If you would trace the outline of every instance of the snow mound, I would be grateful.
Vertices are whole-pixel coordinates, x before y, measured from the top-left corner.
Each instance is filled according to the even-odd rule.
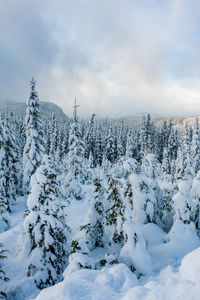
[[[147,247],[152,247],[163,243],[165,239],[166,233],[157,225],[153,223],[148,223],[140,227],[140,230],[147,244]]]
[[[183,279],[188,280],[200,285],[200,248],[198,248],[191,252],[183,258],[180,268],[180,272]]]
[[[151,274],[153,267],[151,259],[151,258],[147,251],[146,246],[146,242],[143,237],[139,232],[134,232],[133,229],[134,224],[131,222],[126,221],[124,225],[125,232],[127,233],[128,239],[124,246],[122,248],[120,252],[120,261],[124,263],[132,269],[133,267],[138,272],[143,275]]]
[[[89,300],[106,300],[104,299],[115,300],[122,299],[126,291],[138,284],[136,276],[123,264],[119,264],[111,267],[106,267],[101,270],[95,270],[81,269],[77,271],[70,274],[70,276],[66,276],[64,280],[52,287],[42,290],[35,300],[42,300],[46,299],[51,300]]]
[[[158,271],[165,267],[168,265],[178,266],[185,255],[197,248],[200,247],[200,241],[195,229],[195,225],[193,223],[189,224],[185,224],[181,221],[176,221],[173,226],[169,233],[165,238],[165,242],[149,248],[149,252],[152,258],[154,266],[154,271]]]

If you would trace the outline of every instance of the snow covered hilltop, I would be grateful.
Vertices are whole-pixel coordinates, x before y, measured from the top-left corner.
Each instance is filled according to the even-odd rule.
[[[2,114],[0,121],[0,279],[0,299],[33,300],[81,300],[98,300],[165,299],[199,299],[200,291],[200,156],[200,138],[198,118],[193,128],[186,123],[184,135],[180,134],[171,121],[156,127],[149,114],[137,125],[118,120],[97,120],[93,114],[89,122],[79,120],[77,111],[79,106],[75,101],[73,115],[70,121],[66,118],[57,118],[53,113],[51,118],[41,117],[39,101],[35,82],[32,78],[30,96],[27,103],[25,119],[13,114]]]

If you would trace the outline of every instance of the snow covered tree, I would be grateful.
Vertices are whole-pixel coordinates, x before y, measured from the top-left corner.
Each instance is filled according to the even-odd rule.
[[[65,122],[63,125],[62,129],[63,135],[61,147],[62,159],[62,160],[66,158],[68,152],[69,142],[69,128],[68,123]]]
[[[140,138],[139,136],[140,153],[141,157],[144,157],[146,154],[155,152],[155,130],[153,122],[151,121],[151,117],[149,113],[147,116],[147,118],[143,117],[140,127]]]
[[[130,181],[132,185],[133,195],[133,206],[136,223],[143,224],[150,222],[158,224],[160,223],[159,209],[161,205],[160,202],[160,192],[159,187],[156,180],[156,172],[158,164],[154,154],[149,154],[143,158],[142,163],[141,170],[134,172],[130,176]]]
[[[51,157],[55,157],[56,151],[57,151],[58,141],[58,130],[57,121],[55,117],[55,116],[54,112],[51,117],[51,121],[49,131],[50,137],[50,141],[49,154]]]
[[[173,177],[171,173],[171,166],[168,147],[165,147],[163,153],[163,157],[161,169],[162,171],[161,175],[162,177],[162,181],[160,182],[160,186],[162,193],[162,219],[163,227],[166,231],[170,230],[173,224],[173,206],[172,199],[175,193],[175,185],[173,182]]]
[[[147,141],[146,146],[145,153],[154,153],[155,147],[155,130],[153,122],[152,123],[150,114],[147,115],[146,126],[146,135],[147,135],[146,137]]]
[[[81,227],[82,230],[83,228],[86,232],[86,237],[90,250],[92,250],[96,248],[97,247],[104,247],[105,239],[104,235],[105,225],[105,207],[106,191],[103,185],[103,184],[102,180],[98,177],[94,179],[94,200],[93,200],[91,209],[89,215],[89,223],[86,225]]]
[[[31,178],[31,185],[32,189],[27,201],[28,213],[24,221],[24,226],[29,242],[30,252],[28,262],[28,267],[27,276],[33,276],[36,284],[38,288],[44,288],[53,285],[63,279],[62,273],[66,263],[66,258],[67,252],[66,248],[67,244],[67,228],[65,222],[65,217],[63,209],[63,203],[60,195],[56,171],[49,157],[44,156],[44,162],[37,170]]]
[[[119,261],[124,263],[129,267],[131,271],[135,273],[137,277],[151,273],[153,267],[150,255],[148,253],[146,247],[146,243],[142,235],[138,230],[136,224],[133,219],[131,212],[127,212],[128,208],[128,206],[126,206],[125,213],[125,220],[123,225],[124,239],[124,244],[120,251],[120,254]]]
[[[97,166],[101,166],[102,162],[103,156],[102,141],[101,128],[99,125],[96,129],[95,134],[95,142],[94,159],[95,161]]]
[[[123,232],[124,212],[124,205],[120,194],[118,185],[117,181],[112,178],[109,174],[108,179],[108,195],[107,199],[109,204],[109,208],[106,211],[106,222],[108,226],[109,226],[111,230],[110,237],[110,242],[112,245],[114,241],[115,244],[123,244],[124,237]]]
[[[6,170],[5,156],[6,158],[5,151],[5,145],[3,132],[2,121],[0,118],[0,232],[2,232],[8,228],[8,214],[11,210],[10,205],[10,200],[7,196],[6,176],[5,176],[7,169]]]
[[[172,128],[171,127],[170,136],[169,134],[168,144],[169,158],[171,160],[175,160],[177,158],[178,144],[178,133],[176,129],[176,131]]]
[[[197,173],[200,168],[200,140],[199,125],[198,118],[196,118],[196,122],[195,127],[193,131],[193,133],[191,145],[190,153],[192,161],[195,174],[197,174]]]
[[[144,115],[141,121],[140,128],[139,137],[140,153],[140,154],[142,158],[145,154],[147,145],[147,140],[146,125],[146,119]]]
[[[191,191],[192,198],[193,210],[193,218],[192,218],[198,231],[200,230],[200,172],[199,170],[193,181]]]
[[[162,177],[164,181],[171,173],[171,166],[170,161],[169,152],[167,147],[165,147],[163,151],[163,156],[161,170],[162,168]]]
[[[189,181],[185,180],[181,180],[178,184],[178,191],[174,196],[172,200],[173,200],[174,204],[175,216],[175,220],[181,220],[185,223],[187,224],[193,221],[194,219],[194,207],[191,194],[191,184]]]
[[[126,153],[125,155],[126,159],[131,158],[133,158],[134,147],[133,138],[133,134],[131,128],[128,133],[127,140],[126,149]]]
[[[183,160],[183,164],[182,177],[184,180],[189,180],[191,181],[194,177],[195,173],[194,171],[192,158],[190,154],[191,142],[189,132],[188,125],[186,122],[185,130],[185,134],[183,138],[182,145],[182,149],[181,149],[183,156],[182,155]]]
[[[166,121],[164,121],[160,130],[160,138],[159,142],[160,152],[159,161],[161,162],[163,158],[163,155],[164,149],[168,147],[168,142],[170,133],[169,130],[169,126],[168,126]]]
[[[183,155],[182,150],[180,147],[178,150],[176,164],[176,171],[175,176],[176,180],[179,180],[184,178],[184,166]]]
[[[69,149],[67,157],[67,165],[68,171],[66,179],[66,196],[70,198],[71,197],[75,198],[76,200],[80,200],[82,196],[81,195],[81,184],[83,184],[84,183],[87,176],[86,172],[85,159],[85,146],[83,140],[81,128],[81,124],[79,123],[79,119],[77,115],[77,109],[78,105],[76,105],[76,100],[75,100],[73,117],[71,123],[70,127],[69,140]]]
[[[12,128],[12,124],[10,120],[9,122],[9,117],[8,112],[5,117],[3,129],[4,141],[3,146],[4,144],[5,158],[4,156],[5,169],[4,176],[5,176],[6,198],[9,199],[10,207],[13,203],[14,204],[16,196],[17,190],[18,180],[20,180],[20,172],[18,164],[17,166],[18,160],[17,153],[18,155],[18,153],[13,131]],[[10,118],[11,120],[11,115]]]
[[[3,260],[7,258],[6,254],[6,250],[4,249],[2,244],[0,244],[0,299],[2,300],[6,300],[7,298],[5,290],[5,282],[9,281],[8,280],[8,277],[7,279],[6,274],[3,268]]]
[[[112,163],[114,163],[115,162],[117,153],[116,148],[113,130],[112,126],[110,125],[108,134],[106,147],[105,152],[105,153],[107,160],[111,162]]]
[[[124,145],[123,136],[124,123],[122,120],[120,128],[118,131],[117,142],[117,159],[118,159],[122,158],[125,154],[125,149]]]
[[[44,152],[45,152],[43,142],[43,134],[40,115],[39,102],[38,95],[35,89],[36,82],[33,78],[30,83],[31,83],[31,89],[30,96],[27,102],[27,106],[25,122],[26,130],[26,143],[24,148],[23,157],[23,166],[24,174],[23,179],[24,193],[30,193],[30,179],[38,167],[41,163]]]
[[[85,142],[85,155],[86,159],[89,159],[89,156],[91,152],[94,157],[94,141],[95,143],[94,136],[94,122],[95,114],[93,114],[90,121],[88,129],[86,133]]]

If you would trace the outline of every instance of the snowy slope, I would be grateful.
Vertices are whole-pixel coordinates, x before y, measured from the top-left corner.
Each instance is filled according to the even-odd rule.
[[[39,291],[35,286],[31,278],[28,279],[26,275],[27,267],[25,262],[28,255],[25,242],[23,227],[22,225],[24,212],[26,208],[26,199],[20,197],[18,200],[10,219],[10,230],[0,234],[0,239],[9,251],[9,259],[7,259],[5,267],[10,278],[10,282],[8,285],[8,299],[26,300],[30,299],[39,300],[94,300],[100,300],[107,299],[111,300],[154,299],[185,299],[192,300],[199,299],[200,289],[200,274],[199,270],[200,252],[200,241],[196,234],[192,224],[188,225],[184,224],[180,221],[175,223],[169,234],[164,233],[156,224],[147,224],[138,228],[147,244],[147,250],[151,258],[153,265],[153,272],[148,276],[142,277],[138,280],[125,264],[121,263],[107,266],[101,269],[96,270],[88,269],[81,269],[76,262],[84,259],[84,255],[76,255],[70,259],[70,263],[64,273],[64,280],[52,287]],[[67,207],[69,224],[72,229],[72,235],[76,234],[80,240],[82,233],[76,229],[85,224],[88,215],[89,201],[84,200],[74,203]],[[105,254],[103,250],[92,254],[90,260],[91,265],[99,257]]]
[[[200,277],[199,273],[200,247],[186,256],[182,261],[181,266],[176,268],[171,266],[169,266],[163,269],[157,274],[145,280],[145,282],[137,282],[136,278],[124,264],[120,264],[113,267],[103,269],[99,271],[89,270],[80,270],[76,271],[71,274],[66,273],[64,281],[50,288],[42,290],[34,300],[42,300],[46,299],[51,300],[57,299],[62,300],[86,300],[103,300],[105,299],[116,300],[120,299],[125,300],[131,300],[136,299],[141,300],[171,300],[175,299],[198,300],[200,292]]]

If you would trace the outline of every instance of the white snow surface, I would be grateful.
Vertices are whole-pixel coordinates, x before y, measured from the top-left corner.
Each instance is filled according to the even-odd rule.
[[[28,256],[23,227],[23,218],[26,207],[26,199],[22,198],[17,198],[17,203],[14,208],[14,212],[10,215],[10,228],[6,231],[0,234],[0,240],[8,251],[8,258],[5,262],[5,269],[10,280],[7,284],[8,300],[99,300],[103,300],[107,299],[112,300],[180,300],[200,300],[200,241],[197,235],[193,224],[185,224],[181,221],[176,221],[168,235],[164,232],[155,224],[138,225],[135,232],[139,232],[145,255],[149,265],[148,270],[145,275],[138,278],[121,260],[119,264],[107,265],[96,270],[80,268],[79,261],[84,265],[84,259],[93,267],[98,259],[106,257],[107,249],[97,249],[92,252],[89,258],[85,255],[76,253],[70,256],[69,260],[69,264],[64,273],[64,280],[54,286],[41,291],[37,289],[32,278],[27,278],[26,274],[27,270],[26,260]],[[89,210],[89,204],[91,196],[87,187],[85,201],[76,201],[67,208],[68,222],[72,229],[72,237],[80,241],[84,233],[76,229],[87,222]],[[143,259],[137,252],[132,260],[139,259]],[[127,248],[121,254],[125,255]]]

